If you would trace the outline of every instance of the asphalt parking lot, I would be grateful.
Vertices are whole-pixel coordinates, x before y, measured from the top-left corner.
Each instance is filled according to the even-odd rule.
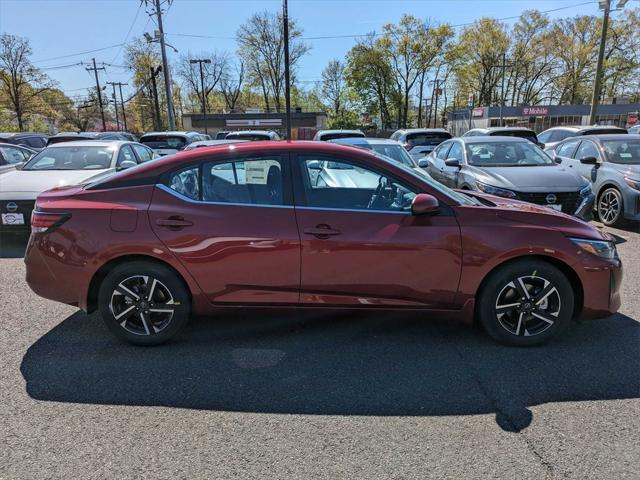
[[[35,296],[24,283],[23,239],[1,241],[0,270],[0,479],[62,478],[454,478],[637,478],[640,456],[640,238],[637,226],[614,231],[625,267],[622,310],[610,319],[573,325],[566,335],[541,348],[523,349],[500,347],[475,330],[409,315],[318,314],[237,312],[218,319],[197,319],[176,342],[157,348],[136,348],[115,341],[97,318]]]

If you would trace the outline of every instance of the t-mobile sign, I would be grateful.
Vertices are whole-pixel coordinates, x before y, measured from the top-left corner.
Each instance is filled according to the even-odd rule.
[[[523,107],[522,112],[522,116],[541,116],[548,115],[549,111],[549,108],[545,106],[536,106],[534,107]]]

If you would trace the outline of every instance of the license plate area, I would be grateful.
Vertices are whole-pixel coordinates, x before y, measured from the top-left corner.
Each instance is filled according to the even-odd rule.
[[[560,204],[548,204],[547,207],[557,211],[562,211],[562,205]]]
[[[2,225],[25,225],[24,214],[20,213],[3,213],[1,215]]]

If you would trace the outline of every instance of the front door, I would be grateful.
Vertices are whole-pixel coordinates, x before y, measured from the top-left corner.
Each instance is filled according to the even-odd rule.
[[[299,300],[300,264],[300,241],[291,197],[291,180],[288,171],[288,157],[270,154],[257,157],[238,158],[203,162],[185,167],[168,175],[164,184],[155,189],[149,213],[151,225],[157,235],[190,272],[213,303],[296,304]]]
[[[295,174],[296,212],[301,238],[301,302],[306,304],[327,305],[420,307],[445,308],[453,303],[460,275],[461,242],[459,226],[450,209],[445,206],[440,216],[413,216],[410,212],[410,205],[417,192],[415,187],[406,185],[355,160],[309,154],[297,156]],[[311,172],[319,163],[332,168],[324,168],[319,172]]]

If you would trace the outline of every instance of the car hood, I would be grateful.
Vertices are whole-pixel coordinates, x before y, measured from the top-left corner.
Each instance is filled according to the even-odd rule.
[[[99,177],[108,172],[113,171],[113,169],[102,169],[99,170],[16,170],[5,173],[0,176],[0,198],[17,200],[22,199],[35,199],[37,194],[55,187],[78,184],[90,181],[94,177]]]
[[[551,165],[547,166],[494,167],[484,167],[468,166],[468,172],[473,174],[477,181],[493,186],[518,191],[525,189],[532,192],[538,191],[545,192],[577,190],[584,185],[584,180],[573,170],[561,165]]]
[[[524,224],[534,225],[559,231],[569,236],[588,239],[599,240],[605,240],[612,241],[612,237],[596,228],[591,224],[570,215],[565,214],[546,207],[516,200],[490,195],[478,192],[463,191],[462,193],[484,199],[494,204],[495,213],[500,217],[507,220]]]
[[[640,180],[640,165],[632,165],[618,164],[609,162],[607,165],[611,168],[622,174],[626,177],[631,178],[635,180]]]

